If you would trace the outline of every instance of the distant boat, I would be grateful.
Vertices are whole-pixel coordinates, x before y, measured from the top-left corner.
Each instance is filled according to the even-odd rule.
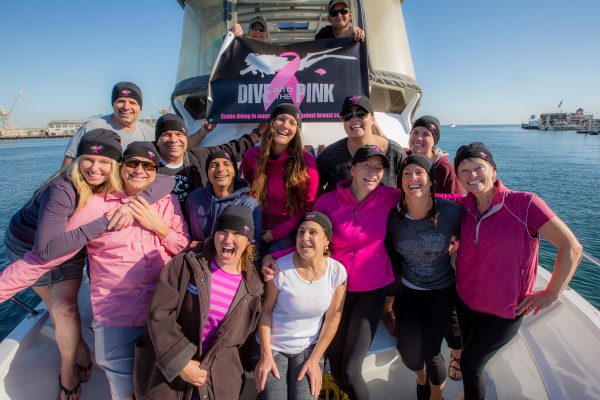
[[[529,120],[528,123],[522,123],[521,126],[522,129],[532,129],[536,130],[540,129],[539,124],[539,120],[535,118],[535,115],[531,115]]]
[[[454,128],[457,126],[454,124],[450,124],[449,126],[450,128]]]

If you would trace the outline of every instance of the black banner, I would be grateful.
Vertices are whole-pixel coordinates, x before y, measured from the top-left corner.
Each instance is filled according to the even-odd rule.
[[[297,43],[290,45],[274,45],[244,38],[235,38],[223,52],[217,62],[210,79],[208,120],[216,123],[239,122],[260,122],[268,118],[272,109],[280,103],[293,103],[300,107],[305,121],[330,121],[338,119],[342,103],[345,97],[355,95],[368,95],[368,77],[366,47],[363,42],[356,42],[349,38],[325,40]]]

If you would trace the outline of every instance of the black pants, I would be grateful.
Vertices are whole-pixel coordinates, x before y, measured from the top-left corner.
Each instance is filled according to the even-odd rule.
[[[451,314],[446,331],[445,335],[445,339],[447,343],[449,348],[455,350],[460,350],[462,347],[462,338],[461,336],[456,308],[454,308]]]
[[[440,353],[441,346],[456,299],[456,286],[452,284],[446,288],[435,290],[417,290],[406,287],[397,295],[394,304],[394,313],[396,317],[397,341],[397,347],[405,366],[414,371],[422,370],[426,366],[427,379],[434,385],[441,385],[446,379],[446,368],[444,360]]]
[[[487,363],[497,351],[510,341],[517,333],[522,321],[522,315],[512,319],[507,319],[485,313],[478,312],[469,308],[459,298],[457,308],[463,343],[463,347],[460,364],[463,376],[464,394],[464,400],[480,400],[485,398],[485,386],[482,376],[484,368]]]
[[[365,292],[347,292],[339,328],[327,352],[332,374],[334,378],[351,400],[369,400],[368,388],[362,374],[362,364],[374,337],[381,315],[386,295],[386,288]]]

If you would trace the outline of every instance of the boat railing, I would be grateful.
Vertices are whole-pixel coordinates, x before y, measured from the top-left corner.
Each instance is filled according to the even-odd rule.
[[[582,252],[582,258],[587,260],[588,261],[593,265],[599,268],[600,268],[600,260],[595,257],[584,252]]]

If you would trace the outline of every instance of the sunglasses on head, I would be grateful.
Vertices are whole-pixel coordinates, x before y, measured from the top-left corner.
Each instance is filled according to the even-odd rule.
[[[340,8],[342,9],[330,10],[329,12],[329,16],[333,18],[340,14],[344,16],[348,14],[349,14],[350,10],[347,8]]]
[[[264,27],[261,27],[257,25],[254,25],[250,27],[251,30],[256,31],[263,33],[267,31],[266,30]]]
[[[369,113],[363,110],[355,110],[347,113],[343,115],[342,116],[343,121],[347,122],[349,121],[355,116],[361,119],[365,119],[366,117]]]
[[[157,169],[157,165],[150,161],[143,161],[134,159],[130,159],[124,162],[125,166],[130,167],[128,168],[136,169],[140,164],[144,170],[147,171],[152,171]]]

